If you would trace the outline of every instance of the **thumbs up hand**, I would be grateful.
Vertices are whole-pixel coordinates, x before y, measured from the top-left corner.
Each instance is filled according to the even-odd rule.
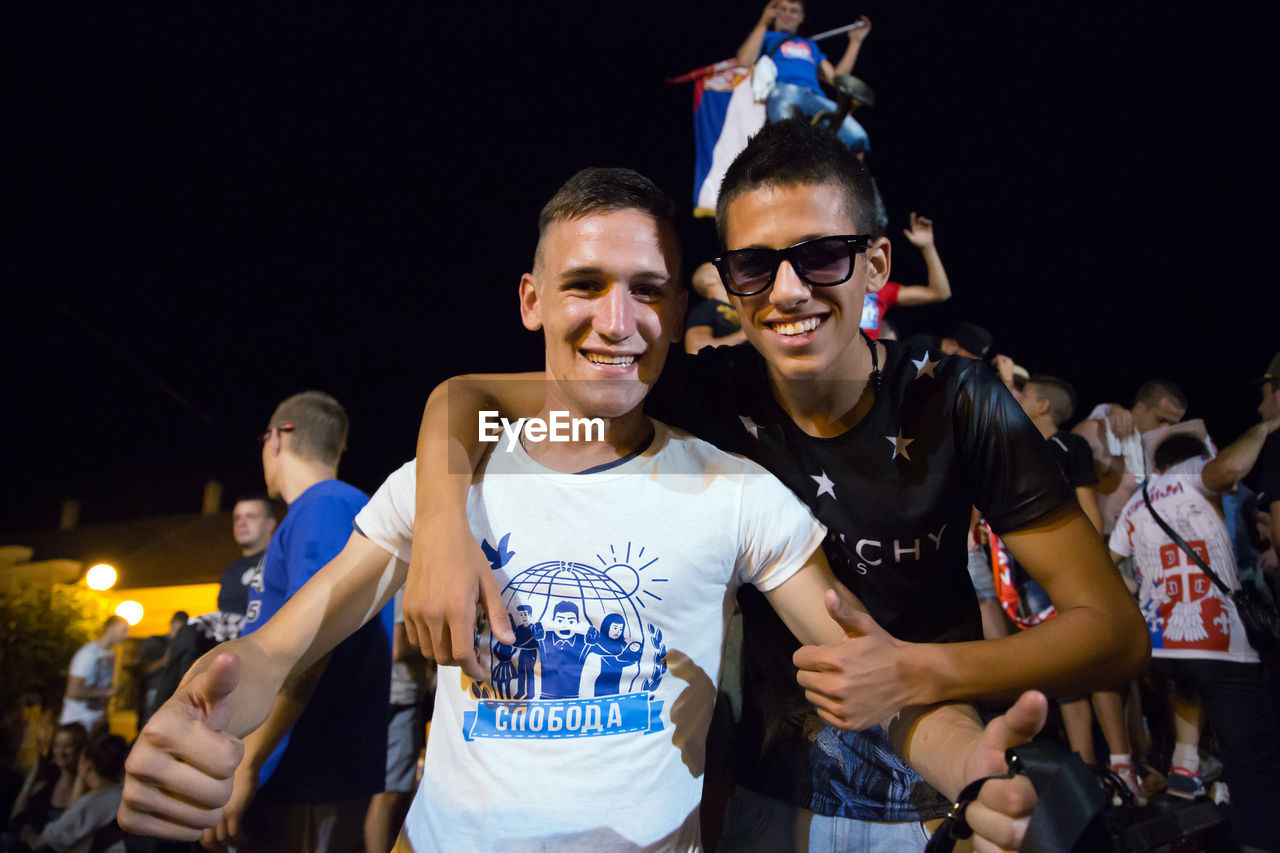
[[[205,669],[187,680],[147,723],[135,743],[127,761],[122,801],[118,814],[119,825],[128,832],[176,840],[196,841],[205,829],[216,825],[232,792],[234,774],[243,754],[242,742],[228,732],[234,709],[235,691],[240,679],[240,659],[233,653],[218,654]]]
[[[824,598],[828,613],[846,634],[846,638],[835,645],[800,647],[793,656],[793,663],[798,668],[797,680],[820,717],[838,728],[853,730],[865,729],[880,723],[913,702],[910,697],[911,680],[903,653],[912,645],[896,639],[878,625],[871,616],[829,590]]]

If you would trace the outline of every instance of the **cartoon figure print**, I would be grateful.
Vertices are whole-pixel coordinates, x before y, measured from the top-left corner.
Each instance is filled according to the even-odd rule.
[[[662,599],[654,590],[668,580],[652,569],[658,560],[628,546],[608,549],[608,556],[596,555],[599,566],[566,560],[542,561],[510,574],[503,593],[516,639],[510,646],[490,637],[488,649],[493,698],[478,695],[478,711],[466,714],[466,737],[570,737],[661,730],[660,703],[651,698],[666,669],[662,632],[642,612]],[[516,552],[508,549],[509,533],[501,538],[498,548],[486,547],[494,570],[509,566]]]

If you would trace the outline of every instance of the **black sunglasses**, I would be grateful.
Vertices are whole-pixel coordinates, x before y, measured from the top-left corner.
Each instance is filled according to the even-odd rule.
[[[745,297],[763,292],[773,284],[781,261],[786,259],[803,282],[811,286],[831,286],[843,283],[851,277],[854,267],[854,256],[867,250],[872,235],[842,235],[816,238],[798,243],[785,249],[749,248],[726,252],[712,261],[718,270],[724,286],[729,293]]]

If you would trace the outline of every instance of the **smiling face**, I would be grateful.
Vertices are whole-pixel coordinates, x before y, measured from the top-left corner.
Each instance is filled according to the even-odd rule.
[[[812,287],[801,281],[788,261],[782,261],[772,286],[760,294],[730,299],[741,315],[746,336],[767,361],[773,377],[788,379],[854,379],[859,359],[867,350],[858,335],[865,293],[879,291],[889,276],[889,242],[881,238],[873,240],[865,253],[854,257],[854,270],[848,281],[834,286]],[[848,213],[843,191],[835,184],[762,186],[734,198],[727,207],[724,230],[728,249],[761,248],[782,249],[816,237],[857,234],[858,230]]]
[[[687,296],[678,284],[679,252],[674,230],[643,211],[624,209],[553,222],[547,227],[540,242],[534,272],[523,275],[520,286],[522,320],[527,329],[545,331],[546,371],[552,383],[547,402],[550,407],[567,410],[575,417],[617,418],[638,409],[649,389],[660,375],[670,344],[680,339]]]
[[[789,0],[777,0],[774,7],[775,13],[773,24],[774,29],[781,32],[794,33],[804,19],[804,9],[802,3]]]
[[[57,733],[52,741],[51,756],[55,765],[62,769],[70,769],[75,759],[75,739],[70,732],[63,731]]]

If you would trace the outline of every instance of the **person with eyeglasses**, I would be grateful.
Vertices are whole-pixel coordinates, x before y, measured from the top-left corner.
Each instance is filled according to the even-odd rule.
[[[858,331],[865,292],[881,287],[889,275],[891,243],[877,232],[873,191],[866,169],[843,145],[799,119],[766,125],[730,167],[721,189],[716,224],[727,250],[716,262],[751,346],[708,348],[692,358],[673,358],[649,399],[654,415],[763,465],[801,497],[830,530],[823,547],[836,576],[864,601],[871,615],[853,614],[845,628],[859,637],[835,648],[797,647],[750,587],[743,587],[745,704],[736,752],[737,795],[721,849],[792,850],[798,823],[817,850],[822,843],[907,849],[923,845],[921,822],[941,816],[947,804],[893,753],[878,722],[906,706],[940,701],[1009,698],[1031,686],[1062,696],[1121,682],[1139,672],[1149,654],[1145,624],[1033,425],[987,364],[887,342],[872,343]],[[440,436],[447,423],[466,424],[466,412],[434,410],[429,402],[419,440],[415,544],[408,576],[404,606],[407,629],[426,655],[470,669],[476,666],[468,628],[480,604],[497,632],[511,630],[483,557],[467,536],[459,495],[447,483],[448,460],[464,461],[476,438],[459,429]],[[970,510],[976,504],[1059,608],[1059,618],[1015,636],[985,642],[967,565],[966,540]],[[486,394],[507,417],[533,414],[508,383],[489,381]],[[805,709],[813,705],[851,732],[825,725]]]
[[[232,847],[242,851],[344,851],[360,847],[369,799],[384,788],[393,611],[389,605],[372,612],[368,622],[312,666],[292,678],[262,725],[244,739],[244,755],[233,775],[234,790],[215,827],[205,830],[203,841],[211,850]],[[337,478],[340,459],[346,448],[349,424],[344,408],[330,394],[308,390],[285,399],[277,407],[260,439],[264,479],[269,497],[286,501],[288,513],[270,538],[259,576],[251,580],[242,636],[252,636],[292,599],[310,578],[342,550],[352,532],[355,516],[369,500],[366,494]],[[186,694],[180,688],[171,701],[182,703]]]

